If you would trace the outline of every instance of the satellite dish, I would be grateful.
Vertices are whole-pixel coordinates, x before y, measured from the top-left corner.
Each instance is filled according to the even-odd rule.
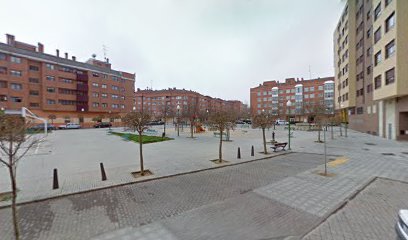
[[[92,54],[92,58],[96,59],[94,58],[96,58],[96,54]]]

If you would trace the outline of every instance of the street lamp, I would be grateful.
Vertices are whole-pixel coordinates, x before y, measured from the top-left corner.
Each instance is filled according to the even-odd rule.
[[[136,107],[134,105],[133,107],[133,112],[137,111],[136,110]]]
[[[177,108],[177,136],[179,136],[179,128],[180,114],[180,106],[178,103]]]
[[[291,135],[291,128],[290,113],[291,108],[292,104],[290,100],[288,100],[286,104],[287,105],[288,115],[288,130],[289,128],[288,133],[288,150],[291,150],[291,141],[290,143]]]
[[[110,122],[109,126],[109,130],[111,130],[111,119],[112,121],[111,115],[111,111],[107,112],[109,113],[109,122]]]

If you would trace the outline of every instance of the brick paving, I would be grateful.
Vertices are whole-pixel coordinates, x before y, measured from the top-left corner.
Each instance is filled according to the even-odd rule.
[[[383,179],[377,179],[362,191],[342,209],[328,218],[325,222],[315,229],[304,238],[306,240],[324,240],[328,239],[335,240],[351,239],[368,240],[372,240],[397,239],[395,228],[398,210],[402,208],[408,210],[408,183],[401,182]]]
[[[191,174],[101,190],[23,205],[19,207],[19,213],[21,217],[20,223],[22,227],[23,239],[85,239],[106,232],[118,230],[123,228],[144,226],[159,220],[176,216],[191,210],[217,202],[247,194],[256,188],[267,185],[287,177],[317,166],[323,161],[322,156],[311,154],[298,154],[294,153],[279,157]],[[4,239],[11,239],[12,231],[9,209],[0,209],[0,236]],[[269,218],[264,221],[260,220],[260,224],[271,224]],[[293,219],[294,214],[283,215]],[[258,208],[257,212],[262,213],[262,208]],[[242,207],[246,207],[250,203],[246,203]],[[276,214],[282,214],[283,210]],[[299,216],[302,212],[297,212]]]

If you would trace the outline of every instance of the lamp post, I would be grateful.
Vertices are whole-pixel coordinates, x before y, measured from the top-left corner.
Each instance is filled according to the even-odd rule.
[[[179,136],[179,125],[180,115],[179,117],[180,113],[180,106],[178,103],[177,108],[177,136]]]
[[[113,112],[109,111],[108,114],[109,112],[109,122],[110,122],[109,126],[109,130],[111,130],[111,113]]]
[[[287,105],[288,115],[288,150],[291,150],[291,129],[290,112],[292,104],[290,100],[288,100],[286,104]]]

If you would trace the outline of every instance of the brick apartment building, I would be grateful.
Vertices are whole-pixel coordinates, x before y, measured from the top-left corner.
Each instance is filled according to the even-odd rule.
[[[319,107],[325,109],[323,110],[329,114],[334,114],[334,77],[327,77],[325,78],[321,78],[308,80],[291,78],[286,79],[285,82],[271,81],[264,82],[258,86],[250,89],[250,98],[251,114],[254,115],[259,114],[264,111],[277,117],[278,118],[285,119],[288,114],[295,117],[296,121],[306,121],[309,115]],[[287,108],[287,103],[289,99],[293,105],[289,108]]]
[[[135,85],[135,74],[112,70],[110,60],[100,61],[92,58],[85,62],[78,62],[74,56],[69,60],[67,52],[62,57],[57,49],[55,55],[44,53],[44,45],[40,43],[36,46],[17,41],[14,36],[7,34],[7,44],[0,43],[0,107],[7,110],[18,110],[25,106],[38,116],[48,119],[48,115],[56,115],[55,123],[76,122],[86,127],[92,125],[92,118],[103,115],[107,118],[114,115],[120,115],[132,111]]]
[[[405,25],[408,21],[408,1],[404,0],[348,0],[334,33],[335,76],[336,108],[342,112],[344,120],[349,122],[351,128],[359,131],[392,139],[408,139],[408,60],[407,56],[408,50],[408,29]]]
[[[205,96],[197,92],[183,89],[169,88],[170,89],[156,90],[150,90],[152,89],[142,90],[138,89],[135,93],[135,101],[136,111],[147,111],[157,118],[162,118],[164,112],[166,112],[168,116],[175,116],[177,113],[177,106],[180,106],[179,114],[185,116],[192,113],[201,114],[205,114],[213,112],[224,110],[232,110],[239,113],[244,111],[245,107],[239,100],[224,100],[217,98],[213,98],[209,96]]]

